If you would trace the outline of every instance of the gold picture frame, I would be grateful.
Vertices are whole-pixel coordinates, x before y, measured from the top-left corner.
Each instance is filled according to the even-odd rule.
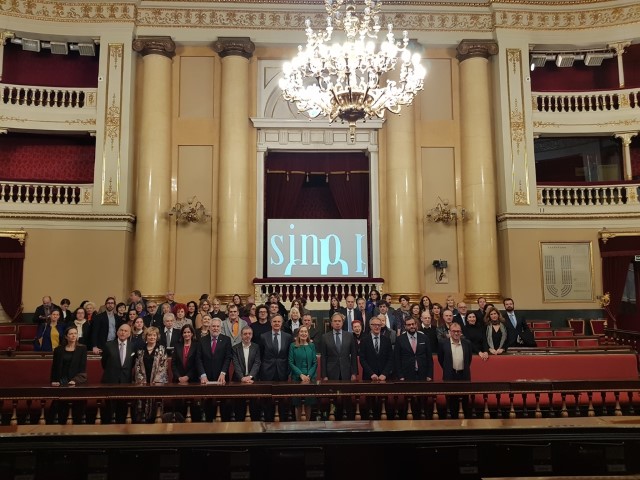
[[[543,303],[581,303],[594,301],[594,290],[592,241],[584,242],[540,242],[540,257]]]

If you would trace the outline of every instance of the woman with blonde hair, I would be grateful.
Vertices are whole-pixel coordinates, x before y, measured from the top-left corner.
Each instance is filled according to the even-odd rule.
[[[202,319],[204,315],[210,315],[211,309],[211,304],[208,299],[204,299],[200,301],[200,302],[194,324],[196,330],[200,330],[202,326]]]
[[[145,346],[137,352],[134,367],[134,383],[137,385],[145,385],[164,384],[168,383],[168,359],[164,345],[159,345],[160,333],[157,327],[151,326],[146,329],[144,334]],[[154,399],[150,398],[145,400],[143,404],[141,399],[138,403],[138,419],[143,422],[151,420],[154,413]]]
[[[487,308],[485,315],[486,335],[489,353],[493,355],[500,355],[506,351],[507,331],[504,323],[505,321],[499,310],[492,306]]]

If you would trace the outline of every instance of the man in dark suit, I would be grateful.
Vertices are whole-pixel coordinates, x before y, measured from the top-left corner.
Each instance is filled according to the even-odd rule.
[[[205,335],[200,339],[199,350],[199,354],[196,363],[201,383],[205,384],[210,381],[216,381],[223,385],[226,383],[226,379],[232,359],[232,350],[230,338],[221,334],[221,321],[218,319],[212,319],[210,330],[210,335]]]
[[[132,383],[132,372],[134,364],[135,352],[133,345],[130,339],[131,333],[131,327],[125,323],[118,327],[116,339],[105,343],[101,351],[102,355],[101,361],[103,370],[103,374],[101,383],[106,384],[128,384]],[[120,401],[109,401],[106,406],[105,418],[120,423],[124,422],[126,416],[127,408],[125,403]]]
[[[479,307],[477,311],[476,310],[476,315],[477,321],[481,323],[484,322],[484,318],[487,305],[487,302],[485,297],[479,297],[477,301],[478,307]]]
[[[311,313],[305,313],[302,318],[302,324],[308,328],[310,342],[314,343],[317,353],[320,353],[321,339],[323,334],[320,329],[313,325],[313,319]]]
[[[506,314],[506,319],[505,324],[507,331],[507,338],[506,347],[522,346],[527,347],[536,346],[532,333],[529,328],[524,315],[517,315],[514,309],[514,302],[512,298],[505,298],[503,302]]]
[[[282,330],[284,319],[278,312],[270,318],[271,330],[262,334],[260,343],[262,355],[262,360],[260,376],[260,380],[272,382],[283,382],[288,380],[289,372],[288,354],[293,338],[290,334]],[[273,404],[268,404],[264,406],[264,412],[265,420],[272,421],[275,415],[275,408]],[[286,414],[287,408],[284,401],[279,403],[279,414],[281,419],[286,418]]]
[[[416,320],[411,317],[405,320],[405,332],[396,339],[394,350],[395,361],[394,366],[395,376],[402,381],[431,381],[433,377],[433,360],[431,351],[428,340],[422,332],[418,331]]]
[[[233,380],[246,384],[252,384],[259,376],[261,364],[260,348],[257,343],[252,342],[253,330],[250,326],[245,325],[241,331],[241,342],[232,347],[232,354],[234,370],[233,375]],[[246,402],[235,402],[235,418],[238,422],[244,420],[246,416]],[[250,416],[252,420],[259,420],[260,414],[258,402],[254,400],[250,400]]]
[[[35,324],[41,324],[48,320],[52,311],[55,310],[61,310],[57,305],[53,304],[50,296],[44,296],[42,299],[42,305],[37,307],[34,313],[32,322]]]
[[[454,322],[449,329],[450,338],[441,339],[439,343],[438,360],[442,368],[444,381],[471,381],[471,376],[470,367],[472,359],[472,348],[470,342],[462,337],[462,327],[458,324]],[[461,403],[466,416],[468,409],[468,397],[449,396],[447,399],[448,408],[449,412],[453,418],[457,418]]]
[[[352,334],[343,330],[344,317],[341,313],[334,313],[331,318],[331,330],[323,335],[321,349],[321,367],[322,374],[325,380],[346,380],[355,381],[358,374],[356,342]]]
[[[466,324],[466,318],[468,311],[468,307],[465,302],[458,302],[457,307],[457,312],[454,316],[454,317],[453,321],[457,323],[463,328]]]
[[[112,341],[116,338],[116,333],[123,321],[117,316],[115,308],[116,306],[116,301],[114,297],[108,297],[105,301],[105,310],[101,313],[95,315],[91,323],[91,344],[94,354],[100,354],[104,348],[106,343]]]
[[[437,329],[435,325],[433,325],[430,310],[424,310],[420,316],[421,320],[421,324],[418,329],[425,335],[428,340],[430,350],[434,353],[438,351],[438,344]]]
[[[179,329],[173,328],[175,320],[175,315],[172,313],[166,313],[163,317],[163,321],[164,327],[161,331],[161,335],[159,341],[159,343],[167,348],[169,352],[173,352],[173,349],[178,345],[180,338],[181,333]]]
[[[274,382],[281,381],[287,381],[289,376],[288,354],[290,345],[293,340],[292,336],[282,330],[283,323],[283,317],[279,314],[277,314],[270,319],[271,326],[271,330],[262,334],[261,341],[262,363],[260,377],[261,380]]]
[[[370,333],[364,334],[360,346],[359,357],[363,372],[363,380],[380,381],[384,381],[391,376],[393,365],[393,351],[390,339],[380,332],[384,324],[384,318],[379,317],[372,317],[370,321]]]

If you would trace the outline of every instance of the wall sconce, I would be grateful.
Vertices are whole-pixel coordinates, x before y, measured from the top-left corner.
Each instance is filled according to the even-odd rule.
[[[191,223],[202,223],[210,219],[211,215],[207,213],[203,204],[194,196],[185,203],[176,203],[172,208],[169,213],[170,216],[176,216],[176,223],[180,222]]]
[[[464,207],[451,207],[447,199],[444,200],[440,197],[438,197],[439,201],[436,206],[428,211],[426,215],[427,220],[434,222],[441,222],[447,224],[454,222],[455,223],[459,220],[461,221],[465,219],[466,211]]]
[[[448,266],[448,260],[435,260],[431,263],[436,270],[436,284],[444,284],[448,283],[448,278],[446,275],[446,269]]]

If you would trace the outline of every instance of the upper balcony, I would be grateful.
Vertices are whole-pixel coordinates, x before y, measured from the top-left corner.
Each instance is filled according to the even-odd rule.
[[[0,103],[3,112],[0,116],[0,129],[40,130],[45,131],[87,131],[91,132],[96,130],[97,106],[97,88],[70,88],[16,85],[0,83]]]
[[[536,134],[572,134],[603,132],[636,131],[640,130],[640,88],[629,89],[585,92],[532,92],[533,129]]]

